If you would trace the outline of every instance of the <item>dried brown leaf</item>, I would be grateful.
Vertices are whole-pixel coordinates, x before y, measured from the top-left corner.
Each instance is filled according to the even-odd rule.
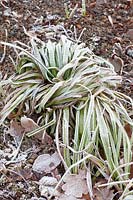
[[[22,127],[20,123],[13,120],[11,120],[10,125],[10,129],[9,127],[8,133],[15,138],[18,143],[20,141],[22,137],[24,132],[24,128]]]
[[[124,65],[124,61],[119,57],[115,55],[113,55],[110,59],[109,57],[109,61],[113,64],[114,68],[117,73],[121,71],[122,70]]]
[[[127,123],[127,125],[126,123],[124,127],[126,131],[129,138],[131,138],[132,134],[132,130],[130,124]]]
[[[22,126],[25,130],[25,132],[29,132],[34,130],[39,127],[37,123],[35,123],[32,119],[25,116],[23,117],[21,117],[21,124]]]
[[[25,131],[26,132],[30,132],[38,128],[39,128],[38,124],[32,120],[32,119],[25,116],[23,117],[21,117],[21,124]],[[42,130],[38,132],[35,136],[37,139],[42,140],[43,145],[44,144],[48,144],[51,145],[53,142],[52,138],[45,132],[44,134],[44,130]]]

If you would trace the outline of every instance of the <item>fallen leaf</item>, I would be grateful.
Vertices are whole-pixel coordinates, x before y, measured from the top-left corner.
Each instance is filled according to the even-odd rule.
[[[18,143],[20,141],[22,137],[24,132],[24,128],[22,127],[20,123],[13,120],[11,120],[10,124],[10,128],[8,129],[8,133],[15,138],[15,139]]]
[[[114,54],[110,59],[109,57],[109,60],[113,65],[116,72],[119,73],[122,71],[124,64],[124,62],[121,58]]]
[[[88,189],[87,185],[86,180],[82,174],[80,173],[78,174],[69,174],[65,177],[64,181],[65,183],[62,187],[62,188],[65,193],[65,195],[69,195],[67,196],[71,195],[77,198],[81,198],[83,195],[84,194],[88,194]]]
[[[88,195],[90,194],[83,194],[82,198],[86,200],[91,200],[90,196]]]
[[[29,132],[34,130],[39,127],[37,123],[35,123],[32,119],[25,116],[23,117],[21,117],[21,124],[22,126],[25,130],[25,132]]]
[[[41,185],[48,186],[55,186],[58,182],[56,178],[55,177],[43,176],[39,181],[39,185],[40,185],[43,186]]]
[[[41,194],[41,196],[49,197],[47,196],[52,195],[58,196],[59,194],[59,192],[55,190],[54,192],[54,189],[55,187],[58,182],[56,178],[47,176],[43,176],[39,181],[39,190]]]
[[[48,145],[50,145],[51,146],[53,142],[53,140],[51,136],[50,136],[46,133],[45,133],[43,138],[42,136],[42,143]]]
[[[100,189],[94,188],[93,191],[94,196],[95,200],[109,200],[113,199],[114,195],[113,190],[112,190],[108,188],[104,188]]]
[[[33,167],[33,171],[35,171],[39,173],[51,173],[52,169],[53,170],[60,164],[61,160],[57,152],[55,152],[55,153],[51,155],[47,154],[43,154],[37,157],[33,164],[32,169]]]
[[[132,134],[132,132],[131,125],[127,123],[127,125],[126,123],[124,127],[126,131],[129,138],[131,138]]]
[[[22,117],[21,118],[21,124],[24,129],[26,133],[30,132],[40,127],[39,126],[39,125],[30,118],[26,117],[26,116]],[[36,139],[42,140],[43,145],[44,144],[48,144],[51,145],[53,142],[52,138],[45,132],[44,131],[46,130],[43,130],[39,131],[36,135],[35,133],[35,138],[38,138]]]

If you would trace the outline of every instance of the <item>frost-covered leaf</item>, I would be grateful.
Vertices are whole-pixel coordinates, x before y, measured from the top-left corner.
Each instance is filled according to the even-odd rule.
[[[80,198],[84,195],[82,194],[86,194],[88,193],[88,189],[86,181],[82,173],[80,171],[80,174],[76,175],[78,174],[71,174],[67,175],[64,181],[65,181],[65,183],[62,187],[62,188],[66,195],[69,195],[67,196],[71,195],[75,197]]]
[[[94,193],[95,200],[112,200],[114,196],[113,190],[112,190],[108,188],[104,188],[100,189],[102,188],[98,189],[94,188],[93,191],[93,195]]]
[[[43,176],[39,181],[39,185],[42,185],[47,186],[45,185],[50,186],[55,186],[58,182],[56,178],[47,176]]]
[[[48,197],[49,195],[53,195],[53,191],[54,193],[54,195],[58,195],[58,191],[54,191],[54,189],[56,185],[58,182],[56,178],[47,176],[43,176],[39,181],[39,190],[41,194],[41,196],[45,196]]]
[[[34,162],[33,167],[32,165],[33,171],[35,171],[39,173],[49,173],[53,170],[60,164],[61,160],[57,152],[55,152],[55,153],[51,155],[47,154],[43,154],[37,157],[37,158]]]

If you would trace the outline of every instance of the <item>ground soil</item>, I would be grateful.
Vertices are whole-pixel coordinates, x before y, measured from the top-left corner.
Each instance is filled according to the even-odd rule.
[[[40,39],[45,40],[46,38],[46,34],[45,27],[51,25],[55,25],[59,24],[64,27],[72,31],[76,30],[78,37],[84,28],[85,28],[81,38],[81,41],[85,42],[88,47],[92,49],[94,53],[105,58],[114,58],[115,45],[119,43],[121,47],[121,51],[118,56],[124,63],[122,72],[118,71],[123,76],[123,81],[120,89],[126,94],[133,97],[133,59],[133,49],[132,45],[133,39],[133,6],[132,1],[124,0],[96,0],[98,1],[92,0],[88,1],[86,14],[84,17],[81,12],[81,5],[80,0],[75,1],[51,0],[10,0],[4,1],[0,1],[0,41],[4,41],[13,42],[17,40],[27,44],[29,39],[27,35],[24,32],[24,27],[31,34],[36,34]],[[31,167],[34,160],[40,152],[42,153],[45,148],[45,152],[52,152],[55,146],[49,147],[50,146],[45,147],[38,141],[29,140],[28,145],[33,147],[35,144],[36,150],[30,152],[26,162],[22,162],[20,168],[20,163],[17,163],[14,168],[17,172],[23,174],[23,175],[27,181],[23,181],[20,176],[14,176],[12,172],[6,170],[6,176],[2,179],[3,181],[0,187],[0,199],[22,199],[30,199],[36,196],[40,196],[34,181],[39,179],[38,175],[31,172]],[[15,55],[13,49],[7,47],[4,58],[0,65],[2,76],[8,76],[14,73],[14,68],[9,55],[14,59]],[[71,18],[66,18],[64,3],[67,3],[70,12],[78,2],[78,7]],[[2,150],[6,147],[5,151],[10,151],[8,144],[3,145],[2,141],[4,140],[3,136],[1,136],[1,142],[0,147]],[[0,48],[0,59],[2,58],[4,50],[2,45]],[[131,54],[127,56],[127,47],[131,49]],[[27,143],[22,145],[28,150]],[[30,187],[26,185],[28,180]],[[7,143],[7,137],[4,142]]]

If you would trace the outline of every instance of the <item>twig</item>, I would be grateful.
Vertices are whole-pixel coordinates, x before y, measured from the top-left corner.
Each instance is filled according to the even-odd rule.
[[[133,179],[128,179],[130,180],[117,181],[112,182],[99,185],[97,186],[99,187],[103,187],[110,186],[123,183],[128,183],[133,182]]]
[[[0,64],[2,64],[5,58],[6,54],[6,45],[4,45],[4,52],[0,61]],[[5,30],[5,35],[6,37],[5,42],[7,42],[8,33],[6,28]]]
[[[74,8],[72,10],[69,16],[69,18],[72,18],[75,12],[78,7],[78,4],[76,4]]]
[[[77,42],[80,42],[80,40],[84,32],[85,30],[86,32],[86,28],[83,28],[83,29],[80,34],[77,40]]]
[[[89,192],[90,199],[93,200],[94,198],[92,187],[92,181],[91,176],[90,163],[89,164],[89,165],[87,169],[87,175],[86,176],[87,184]]]
[[[65,168],[65,170],[68,170],[68,166],[67,166],[65,161],[64,160],[62,155],[61,154],[60,148],[59,145],[59,129],[60,121],[62,113],[62,110],[60,110],[59,116],[56,128],[55,138],[56,148],[57,146],[57,151]]]

